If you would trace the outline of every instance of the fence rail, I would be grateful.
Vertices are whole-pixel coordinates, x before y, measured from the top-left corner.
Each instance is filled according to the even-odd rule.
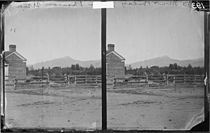
[[[114,86],[125,84],[138,84],[140,85],[145,84],[150,86],[155,85],[164,85],[191,84],[203,84],[204,75],[196,75],[178,74],[170,74],[166,75],[134,75],[129,77],[123,78],[116,78],[112,76],[107,76],[107,88],[111,88]],[[101,86],[101,75],[66,75],[62,76],[56,76],[58,77],[48,76],[36,77],[32,78],[29,82],[26,83],[30,84],[48,84],[52,83],[72,85],[81,86],[92,86],[90,87],[97,86]],[[15,80],[11,81],[5,80],[7,84],[15,84],[20,83],[19,81]]]
[[[152,75],[138,76],[132,76],[129,78],[127,80],[128,83],[139,83],[156,84],[154,83],[161,84],[166,84],[164,85],[174,84],[174,85],[183,83],[186,84],[203,84],[204,75],[191,75],[181,74],[183,75],[179,74],[171,74],[169,75],[160,75],[156,76]]]

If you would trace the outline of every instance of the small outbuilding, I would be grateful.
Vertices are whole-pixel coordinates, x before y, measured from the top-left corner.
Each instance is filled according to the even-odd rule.
[[[26,58],[24,58],[21,54],[16,51],[16,45],[9,45],[9,51],[6,51],[5,54],[5,73],[6,79],[11,80],[26,80]]]
[[[114,47],[116,46],[113,44],[108,44],[108,48],[106,56],[106,70],[107,76],[110,76],[116,78],[124,78],[125,76],[125,58],[115,51]]]

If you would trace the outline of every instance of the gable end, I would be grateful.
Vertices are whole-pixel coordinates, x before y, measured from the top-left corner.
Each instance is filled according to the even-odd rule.
[[[23,61],[26,61],[26,58],[25,58],[17,52],[13,52],[11,53],[5,57],[6,59],[13,55],[15,55]]]
[[[125,58],[121,56],[121,55],[114,51],[110,52],[105,56],[109,56],[110,54],[114,54],[116,56],[120,59],[123,60],[125,60]]]

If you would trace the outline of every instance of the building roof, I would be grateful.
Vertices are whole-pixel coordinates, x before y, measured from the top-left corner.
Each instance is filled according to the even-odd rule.
[[[21,60],[26,61],[26,58],[25,58],[20,54],[16,51],[14,52],[6,51],[5,54],[5,59],[14,54],[21,59]]]
[[[124,60],[126,59],[115,51],[110,51],[112,52],[109,52],[105,55],[107,56],[113,53],[115,55],[122,60]]]
[[[5,51],[4,55],[5,53],[5,57],[12,53],[13,52],[7,51]]]

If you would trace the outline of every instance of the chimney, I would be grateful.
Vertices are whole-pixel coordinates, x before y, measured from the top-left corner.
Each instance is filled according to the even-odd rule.
[[[16,45],[9,45],[9,51],[11,52],[15,52],[16,50]]]
[[[108,52],[114,51],[114,44],[108,44]]]

